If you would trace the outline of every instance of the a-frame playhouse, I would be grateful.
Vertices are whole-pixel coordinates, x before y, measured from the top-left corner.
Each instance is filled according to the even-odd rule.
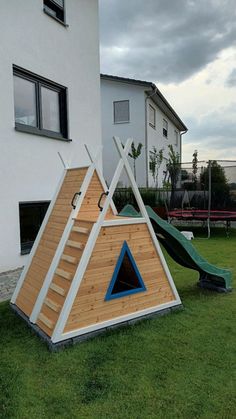
[[[132,140],[128,139],[124,149],[119,139],[114,138],[120,159],[110,186],[109,191],[97,165],[98,156],[94,159],[88,151],[92,163],[89,167],[66,169],[61,180],[54,198],[51,203],[32,250],[28,262],[23,271],[11,300],[12,307],[53,347],[70,342],[83,339],[97,332],[122,323],[128,323],[136,319],[162,312],[180,306],[181,302],[144,205],[128,162],[127,156]],[[119,178],[124,167],[130,180],[141,215],[140,217],[122,217],[118,215],[112,199]]]

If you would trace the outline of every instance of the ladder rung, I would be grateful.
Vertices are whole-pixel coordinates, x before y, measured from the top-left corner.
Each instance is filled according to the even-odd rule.
[[[74,257],[64,254],[61,256],[61,259],[65,261],[73,264],[77,264],[77,259]]]
[[[38,321],[39,320],[46,325],[49,329],[53,329],[54,323],[47,317],[42,313],[40,313],[38,317]]]
[[[70,273],[62,269],[58,269],[60,268],[56,269],[55,274],[56,274],[68,280],[71,280],[73,275]]]
[[[66,291],[64,289],[57,285],[53,283],[50,285],[50,289],[51,289],[62,296],[65,296]]]
[[[84,234],[89,234],[89,229],[84,227],[83,227],[76,226],[72,228],[72,231]]]
[[[44,304],[45,304],[51,309],[56,312],[59,312],[60,310],[60,306],[56,303],[50,299],[48,298],[46,298],[44,302]]]
[[[76,242],[74,241],[68,240],[67,243],[68,246],[80,249],[82,250],[84,248],[84,244],[80,242]]]

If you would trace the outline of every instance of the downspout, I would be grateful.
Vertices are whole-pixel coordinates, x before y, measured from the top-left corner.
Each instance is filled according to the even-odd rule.
[[[157,87],[155,86],[154,92],[148,95],[146,92],[145,105],[145,148],[146,154],[145,158],[146,162],[145,161],[146,167],[146,186],[148,189],[149,184],[148,179],[148,172],[149,168],[148,164],[149,160],[148,153],[148,110],[147,103],[148,99],[155,95],[157,92]]]
[[[188,129],[186,129],[186,130],[180,133],[180,163],[182,163],[182,136],[187,133]]]

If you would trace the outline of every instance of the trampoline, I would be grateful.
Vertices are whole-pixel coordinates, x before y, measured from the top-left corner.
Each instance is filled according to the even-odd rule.
[[[232,221],[236,221],[236,211],[213,210],[209,211],[208,210],[190,209],[184,210],[172,210],[168,212],[169,223],[174,219],[176,220],[189,221],[202,221],[208,223],[208,237],[210,237],[210,222],[222,222],[226,226],[226,230],[227,236],[229,233],[229,229]]]

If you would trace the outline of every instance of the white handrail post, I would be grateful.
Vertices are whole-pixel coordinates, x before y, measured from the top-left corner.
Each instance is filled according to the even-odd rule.
[[[92,150],[85,144],[85,148],[91,161],[92,162],[95,164],[96,170],[97,173],[100,181],[104,189],[104,191],[108,190],[108,187],[97,163],[97,162],[94,163],[94,158]],[[112,210],[115,216],[118,213],[114,203],[112,199],[110,204],[112,209]]]

